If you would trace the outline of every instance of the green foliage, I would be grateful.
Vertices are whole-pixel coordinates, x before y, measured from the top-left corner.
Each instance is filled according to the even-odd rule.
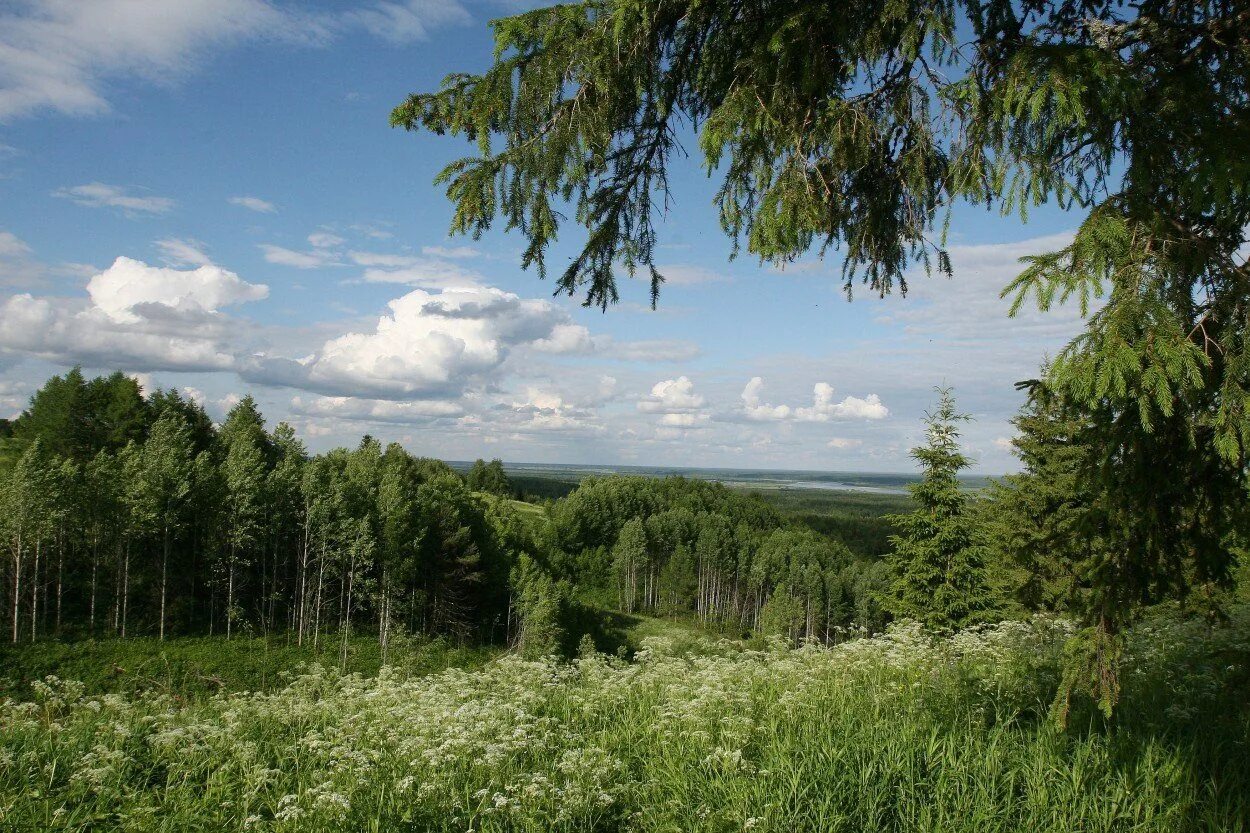
[[[511,497],[515,494],[515,490],[506,473],[500,460],[495,459],[488,463],[479,458],[473,464],[466,476],[466,482],[469,488],[476,492],[482,492],[503,497]]]
[[[78,640],[73,642],[44,641],[18,646],[0,645],[0,697],[29,702],[35,684],[49,676],[80,682],[86,695],[120,694],[138,696],[145,692],[172,697],[179,701],[202,699],[225,693],[273,691],[287,686],[291,678],[313,663],[337,664],[338,646],[298,645],[286,639],[199,637],[179,637],[160,641],[145,636],[125,639]],[[385,664],[401,675],[434,673],[450,667],[477,668],[499,653],[499,648],[454,646],[441,638],[395,636],[385,659],[377,640],[363,635],[350,640],[347,672],[375,677]]]
[[[648,276],[654,303],[663,280],[654,263],[658,221],[667,207],[669,164],[682,154],[687,125],[696,132],[704,164],[722,177],[715,204],[724,230],[760,260],[780,266],[813,250],[842,257],[847,294],[859,276],[878,294],[890,292],[917,261],[951,272],[944,241],[952,206],[961,201],[1021,214],[1050,200],[1085,214],[1071,245],[1027,258],[1021,275],[1004,290],[1017,308],[1032,296],[1043,309],[1073,301],[1089,316],[1087,329],[1055,358],[1044,382],[1082,424],[1088,448],[1074,471],[1103,522],[1117,531],[1086,572],[1098,627],[1118,631],[1151,599],[1213,593],[1229,586],[1245,518],[1250,440],[1250,273],[1245,246],[1250,225],[1250,56],[1244,0],[1065,0],[933,0],[857,2],[838,6],[792,0],[745,5],[727,0],[592,0],[538,9],[494,22],[495,59],[482,74],[451,74],[438,92],[412,95],[392,112],[392,125],[463,136],[476,144],[476,154],[453,162],[438,176],[455,208],[452,231],[480,235],[498,218],[527,237],[524,263],[545,271],[544,255],[559,233],[565,205],[586,233],[580,252],[559,277],[558,290],[604,308],[618,299],[616,271]]]
[[[566,584],[555,580],[530,557],[522,553],[512,571],[510,582],[513,592],[513,604],[517,627],[513,644],[523,656],[534,658],[560,655],[568,635],[565,629],[568,615],[569,590]]]
[[[892,540],[895,551],[888,557],[894,574],[889,605],[896,616],[913,618],[933,628],[959,628],[987,620],[991,605],[985,569],[985,549],[968,507],[968,499],[956,476],[971,463],[960,451],[957,423],[970,418],[957,412],[950,389],[939,389],[939,402],[935,410],[926,415],[926,444],[911,451],[923,470],[923,479],[909,488],[918,508],[909,514],[893,516],[892,520],[900,531]]]
[[[683,654],[664,636],[647,639],[631,664],[599,654],[566,663],[509,656],[476,670],[453,669],[425,676],[391,670],[369,678],[308,666],[274,688],[272,673],[257,690],[183,700],[173,691],[103,698],[70,681],[51,679],[31,686],[31,702],[0,702],[0,804],[11,829],[53,831],[155,826],[179,830],[420,831],[753,831],[757,833],[899,833],[918,830],[976,833],[1131,831],[1243,831],[1250,809],[1246,684],[1250,646],[1245,609],[1234,609],[1231,626],[1211,633],[1203,624],[1161,617],[1126,635],[1122,704],[1116,729],[1107,732],[1097,713],[1074,714],[1071,730],[1058,731],[1044,718],[1070,628],[1048,616],[939,638],[913,626],[831,647],[753,650],[707,641]],[[219,646],[245,669],[265,651],[259,639]],[[204,641],[185,668],[211,668],[213,643]],[[271,645],[273,668],[285,666],[288,655]],[[165,643],[173,675],[178,675],[172,643]]]

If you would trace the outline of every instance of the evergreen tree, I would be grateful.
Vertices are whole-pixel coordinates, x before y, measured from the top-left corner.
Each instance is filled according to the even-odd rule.
[[[957,412],[951,389],[939,389],[938,407],[926,416],[926,444],[912,449],[912,456],[922,465],[923,478],[908,488],[918,507],[913,512],[892,517],[900,532],[891,539],[895,551],[888,557],[893,571],[890,606],[895,615],[914,618],[934,628],[959,628],[983,620],[991,608],[984,564],[985,550],[968,510],[968,500],[959,483],[958,474],[971,463],[960,450],[958,423],[970,418]]]
[[[1112,641],[1148,599],[1184,597],[1231,583],[1250,480],[1250,271],[1245,246],[1250,225],[1250,63],[1244,0],[1066,0],[927,0],[830,5],[796,0],[743,5],[729,0],[597,0],[537,9],[494,22],[494,60],[481,74],[449,74],[438,92],[412,95],[392,112],[392,125],[462,136],[477,146],[474,154],[451,163],[436,177],[455,206],[452,232],[479,235],[498,218],[527,237],[523,263],[545,273],[545,257],[568,215],[585,228],[584,243],[560,276],[557,289],[603,308],[618,300],[617,273],[644,273],[655,301],[664,280],[654,261],[671,160],[683,158],[681,124],[695,125],[704,163],[724,176],[714,203],[725,232],[761,260],[781,267],[810,251],[840,253],[846,292],[862,279],[875,294],[906,289],[905,274],[918,262],[952,272],[944,241],[952,207],[962,201],[1021,214],[1051,199],[1084,215],[1070,246],[1036,254],[1004,293],[1045,308],[1072,300],[1090,314],[1087,329],[1056,358],[1044,381],[1089,426],[1077,476],[1123,539],[1090,574],[1086,624]]]

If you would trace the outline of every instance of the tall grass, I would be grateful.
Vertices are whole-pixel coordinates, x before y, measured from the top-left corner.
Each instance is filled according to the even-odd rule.
[[[1131,639],[1121,709],[1110,726],[1083,711],[1062,731],[1047,719],[1066,625],[1042,618],[937,640],[908,627],[830,648],[746,650],[730,643],[709,644],[701,654],[675,653],[662,638],[651,639],[630,663],[596,654],[567,664],[506,657],[478,670],[451,669],[426,677],[340,675],[316,666],[273,692],[218,696],[181,706],[163,694],[84,696],[77,684],[50,680],[33,702],[0,705],[0,828],[20,830],[561,831],[976,831],[1245,831],[1250,813],[1250,706],[1246,703],[1250,616],[1241,609],[1227,628],[1209,632],[1199,624],[1162,619],[1140,629]]]

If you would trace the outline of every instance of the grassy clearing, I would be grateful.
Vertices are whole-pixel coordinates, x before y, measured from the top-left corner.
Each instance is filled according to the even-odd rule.
[[[41,686],[36,701],[0,706],[0,824],[16,830],[563,831],[976,831],[1246,831],[1250,814],[1250,708],[1245,695],[1250,654],[1250,614],[1243,607],[1231,627],[1209,633],[1202,624],[1161,620],[1138,630],[1126,661],[1122,707],[1113,727],[1082,711],[1063,732],[1046,720],[1066,625],[1043,618],[937,640],[907,628],[830,648],[747,650],[733,643],[702,642],[700,653],[676,652],[666,637],[651,637],[632,663],[598,655],[569,664],[506,657],[477,670],[450,669],[427,677],[341,675],[317,667],[272,692],[217,696],[181,705],[163,694],[91,697],[67,682]]]

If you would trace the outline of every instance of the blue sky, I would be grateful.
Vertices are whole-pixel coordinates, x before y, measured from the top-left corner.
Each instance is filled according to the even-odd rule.
[[[1015,468],[1007,446],[1019,397],[1012,387],[1077,331],[1080,321],[1071,309],[1010,319],[997,291],[1015,275],[1019,256],[1061,245],[1078,219],[1050,207],[1034,210],[1027,224],[966,206],[956,210],[951,230],[955,279],[915,275],[908,298],[842,297],[837,254],[780,272],[744,257],[733,262],[710,203],[716,184],[692,158],[674,172],[675,207],[661,226],[661,266],[669,278],[658,312],[649,311],[644,282],[625,283],[622,304],[604,314],[551,294],[553,286],[518,268],[522,239],[496,231],[478,241],[446,238],[451,208],[430,180],[446,162],[468,152],[460,140],[390,129],[387,114],[408,92],[432,90],[446,73],[485,67],[492,49],[485,21],[517,10],[515,3],[444,0],[281,4],[264,0],[45,0],[0,6],[0,412],[18,413],[40,380],[77,362],[90,372],[123,369],[150,386],[183,388],[219,418],[243,392],[255,394],[271,421],[288,420],[316,450],[353,442],[365,432],[447,460],[497,455],[511,461],[906,471],[936,384],[953,385],[961,405],[975,417],[965,434],[978,471],[997,473]],[[550,259],[561,264],[579,242],[571,228]]]

